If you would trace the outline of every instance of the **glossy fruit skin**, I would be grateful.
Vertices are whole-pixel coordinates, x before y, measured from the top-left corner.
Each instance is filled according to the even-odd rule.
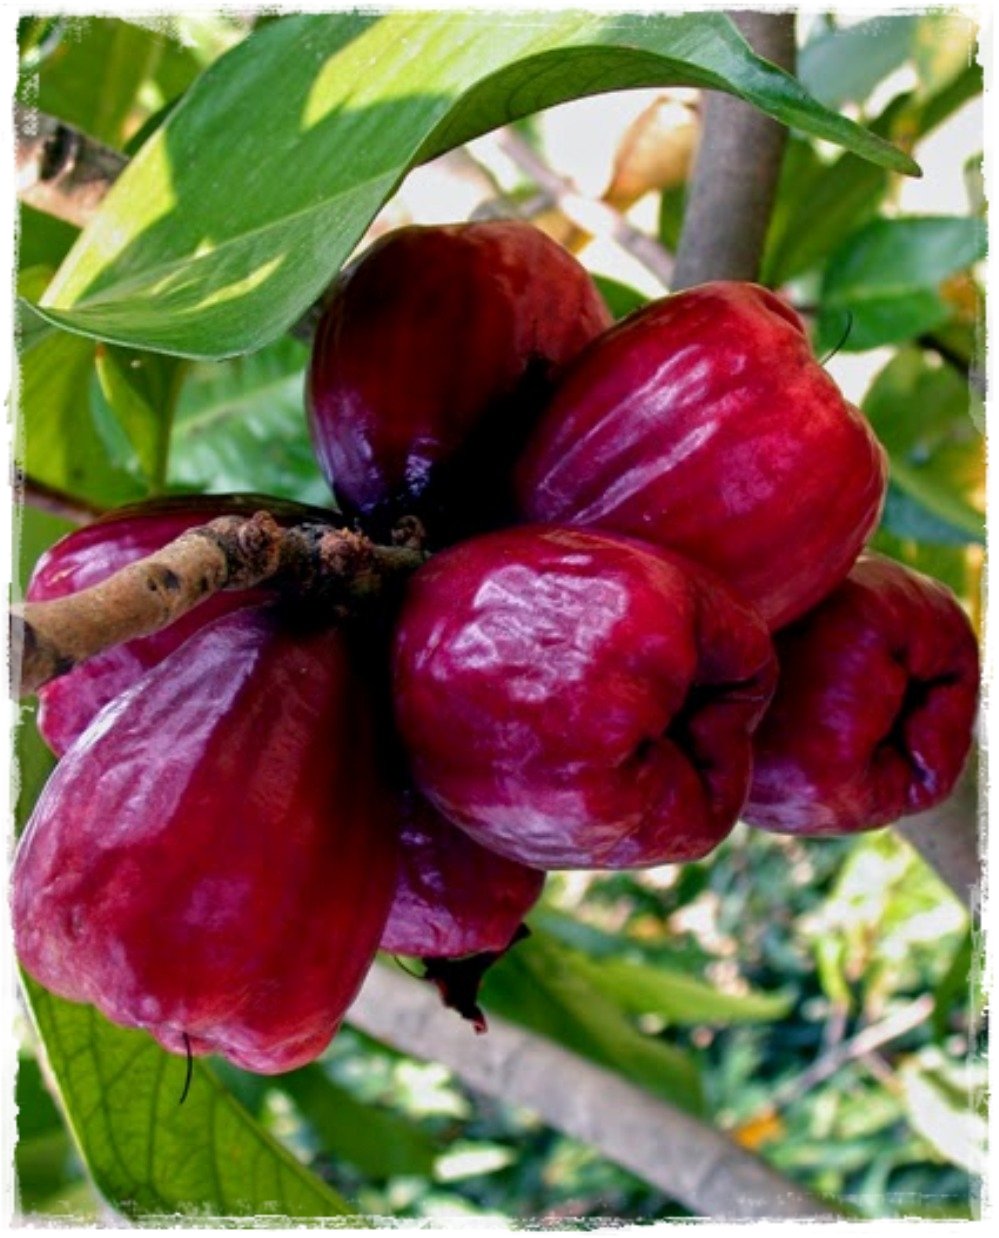
[[[281,524],[322,518],[339,523],[336,514],[268,497],[248,494],[159,499],[120,509],[65,536],[40,557],[27,588],[27,599],[46,602],[97,584],[128,564],[158,550],[187,530],[226,514],[249,516],[260,510],[270,511]],[[262,589],[219,592],[162,631],[115,646],[39,689],[38,728],[55,755],[63,755],[103,706],[185,641],[192,633],[224,614],[267,600],[270,595]]]
[[[146,1029],[173,1053],[221,1054],[237,1065],[262,1074],[292,1069],[316,1057],[329,1041],[375,955],[395,886],[398,835],[374,767],[374,736],[365,691],[354,679],[342,633],[290,631],[273,607],[240,610],[204,628],[104,709],[60,762],[39,800],[15,860],[12,909],[17,953],[29,974],[61,997],[94,1004],[115,1023]]]
[[[977,640],[970,622],[952,594],[941,584],[874,553],[863,555],[846,580],[819,607],[776,636],[781,676],[775,698],[754,739],[754,778],[745,821],[773,831],[805,835],[837,835],[886,825],[906,814],[931,808],[949,796],[968,755],[976,713],[980,670]]]
[[[619,532],[678,551],[715,570],[776,629],[808,610],[844,578],[879,519],[887,481],[886,458],[864,416],[847,402],[812,353],[802,323],[793,310],[768,290],[751,284],[718,281],[681,292],[639,310],[596,341],[566,373],[529,442],[516,474],[517,497],[524,519],[575,524]]]
[[[396,634],[393,660],[395,713],[418,787],[444,815],[490,849],[538,868],[621,868],[689,860],[705,855],[731,831],[749,788],[750,734],[771,696],[776,669],[764,623],[710,573],[675,555],[614,535],[552,527],[520,527],[472,539],[435,556],[412,577]]]
[[[343,509],[381,534],[402,514],[420,515],[438,544],[502,520],[510,508],[508,473],[556,373],[612,321],[588,273],[572,256],[532,225],[513,221],[489,221],[440,226],[406,226],[377,241],[340,279],[317,330],[305,395],[316,456]]]
[[[491,951],[500,952],[508,947],[525,916],[541,895],[545,874],[490,851],[448,822],[418,794],[411,791],[401,799],[402,819],[399,872],[395,896],[381,943],[382,950],[413,957],[451,958]]]

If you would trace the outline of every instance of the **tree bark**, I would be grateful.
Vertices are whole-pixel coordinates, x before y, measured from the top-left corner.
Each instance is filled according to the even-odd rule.
[[[673,292],[714,279],[757,280],[786,141],[786,128],[743,101],[721,93],[707,92],[704,96],[702,130],[689,189],[672,282]],[[758,54],[792,73],[795,66],[795,14],[742,11],[729,14]]]
[[[717,1220],[802,1219],[835,1220],[842,1214],[783,1177],[719,1130],[551,1042],[490,1014],[488,1033],[478,1036],[469,1024],[441,1005],[436,989],[376,964],[346,1018],[353,1026],[407,1054],[446,1065],[467,1085],[490,1096],[531,1109],[557,1129],[583,1141],[669,1195],[697,1215]]]

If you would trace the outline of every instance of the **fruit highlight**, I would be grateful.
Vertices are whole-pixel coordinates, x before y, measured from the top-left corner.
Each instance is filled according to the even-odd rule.
[[[632,867],[700,858],[732,829],[748,790],[750,735],[770,697],[776,667],[764,624],[714,576],[679,557],[618,537],[581,530],[535,527],[507,530],[471,540],[436,556],[412,578],[397,630],[394,657],[395,710],[417,785],[445,816],[486,846],[520,862],[546,869]]]
[[[631,315],[592,344],[566,372],[518,464],[516,490],[525,520],[572,524],[626,534],[679,552],[714,570],[777,629],[815,605],[846,575],[878,520],[886,488],[886,458],[864,416],[847,402],[812,353],[802,324],[793,310],[772,293],[755,285],[724,282],[704,285],[657,301]]]

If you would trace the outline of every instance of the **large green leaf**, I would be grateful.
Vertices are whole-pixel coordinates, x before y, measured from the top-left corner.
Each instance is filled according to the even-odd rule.
[[[117,342],[198,357],[217,357],[259,348],[283,332],[324,288],[409,167],[508,121],[573,97],[626,87],[677,84],[729,90],[781,120],[902,172],[918,170],[909,158],[880,139],[816,104],[791,77],[755,57],[727,19],[715,14],[641,16],[547,11],[527,14],[394,13],[381,19],[355,14],[289,16],[265,25],[207,70],[127,169],[64,264],[45,300],[49,316],[76,331]]]
[[[833,255],[825,272],[821,296],[817,348],[820,352],[838,343],[848,316],[852,317],[851,331],[843,346],[846,351],[859,351],[915,337],[946,322],[952,312],[940,292],[940,285],[948,277],[980,260],[986,252],[986,227],[983,219],[926,216],[875,220],[850,237]]]
[[[893,482],[939,518],[963,532],[969,540],[984,542],[985,454],[984,440],[969,415],[968,385],[952,367],[932,363],[922,350],[911,347],[902,350],[878,375],[864,400],[864,410],[889,453]]]
[[[330,491],[319,470],[310,441],[304,410],[304,387],[308,350],[303,344],[288,336],[252,354],[223,361],[193,363],[184,383],[176,410],[170,447],[169,476],[171,486],[208,492],[247,491],[277,495],[323,506],[330,504]]]
[[[643,1088],[690,1112],[701,1113],[704,1105],[699,1070],[694,1060],[681,1050],[636,1030],[618,1005],[592,986],[589,967],[579,965],[579,956],[544,933],[535,931],[487,973],[482,990],[482,1007],[552,1039],[568,1049],[621,1074]]]
[[[95,1184],[113,1207],[132,1218],[196,1216],[200,1218],[266,1216],[297,1218],[350,1216],[348,1204],[280,1146],[238,1103],[205,1065],[195,1062],[189,1094],[180,1105],[186,1067],[183,1059],[166,1053],[145,1033],[112,1026],[93,1008],[63,1001],[27,980],[26,991],[68,1119]]]

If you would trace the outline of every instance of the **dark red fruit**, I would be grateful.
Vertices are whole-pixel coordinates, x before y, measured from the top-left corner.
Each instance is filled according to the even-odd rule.
[[[776,637],[780,669],[778,692],[754,739],[755,771],[750,799],[744,814],[746,821],[775,831],[811,835],[841,834],[888,824],[907,814],[933,807],[950,795],[970,749],[978,697],[979,661],[977,642],[969,620],[947,588],[888,559],[870,554],[861,557],[847,579],[820,606]]]
[[[394,654],[394,695],[397,718],[418,787],[449,818],[486,846],[516,860],[543,868],[619,868],[693,859],[708,853],[731,830],[748,792],[750,734],[770,697],[775,671],[772,649],[763,622],[711,574],[679,557],[619,537],[580,530],[536,527],[506,530],[466,542],[434,557],[412,577],[397,631]]]
[[[157,551],[186,530],[226,514],[247,515],[267,509],[282,524],[323,518],[335,522],[335,514],[258,495],[221,495],[157,500],[120,509],[62,538],[40,558],[27,589],[28,600],[41,601],[62,597],[99,583],[129,563]],[[217,593],[164,630],[115,646],[39,689],[38,729],[50,747],[61,757],[104,705],[179,646],[195,631],[226,613],[266,600],[269,594],[261,589]]]
[[[540,897],[545,874],[487,850],[441,817],[423,798],[412,792],[404,797],[398,885],[380,947],[386,951],[414,957],[452,958],[472,954],[504,951],[510,944],[528,911]]]
[[[843,579],[878,520],[886,485],[886,458],[864,416],[847,402],[813,355],[802,324],[792,309],[768,291],[752,284],[712,283],[671,296],[638,311],[595,342],[566,373],[530,442],[516,474],[519,503],[525,519],[566,523],[616,531],[678,551],[714,569],[776,629],[807,610]]]
[[[342,635],[336,631],[288,632],[270,607],[238,611],[204,628],[108,706],[62,759],[41,796],[17,856],[13,876],[13,918],[17,951],[26,970],[52,991],[71,1000],[95,1004],[113,1022],[146,1029],[172,1053],[218,1053],[247,1070],[269,1073],[292,1069],[316,1057],[329,1041],[375,955],[396,882],[397,836],[374,769],[373,732],[366,693],[354,679]]]
[[[496,221],[399,229],[373,245],[340,280],[317,331],[307,388],[310,424],[317,457],[344,511],[367,518],[377,532],[403,514],[421,515],[439,542],[502,518],[510,507],[508,473],[557,371],[610,323],[610,316],[586,271],[575,259],[538,229],[521,222]]]

